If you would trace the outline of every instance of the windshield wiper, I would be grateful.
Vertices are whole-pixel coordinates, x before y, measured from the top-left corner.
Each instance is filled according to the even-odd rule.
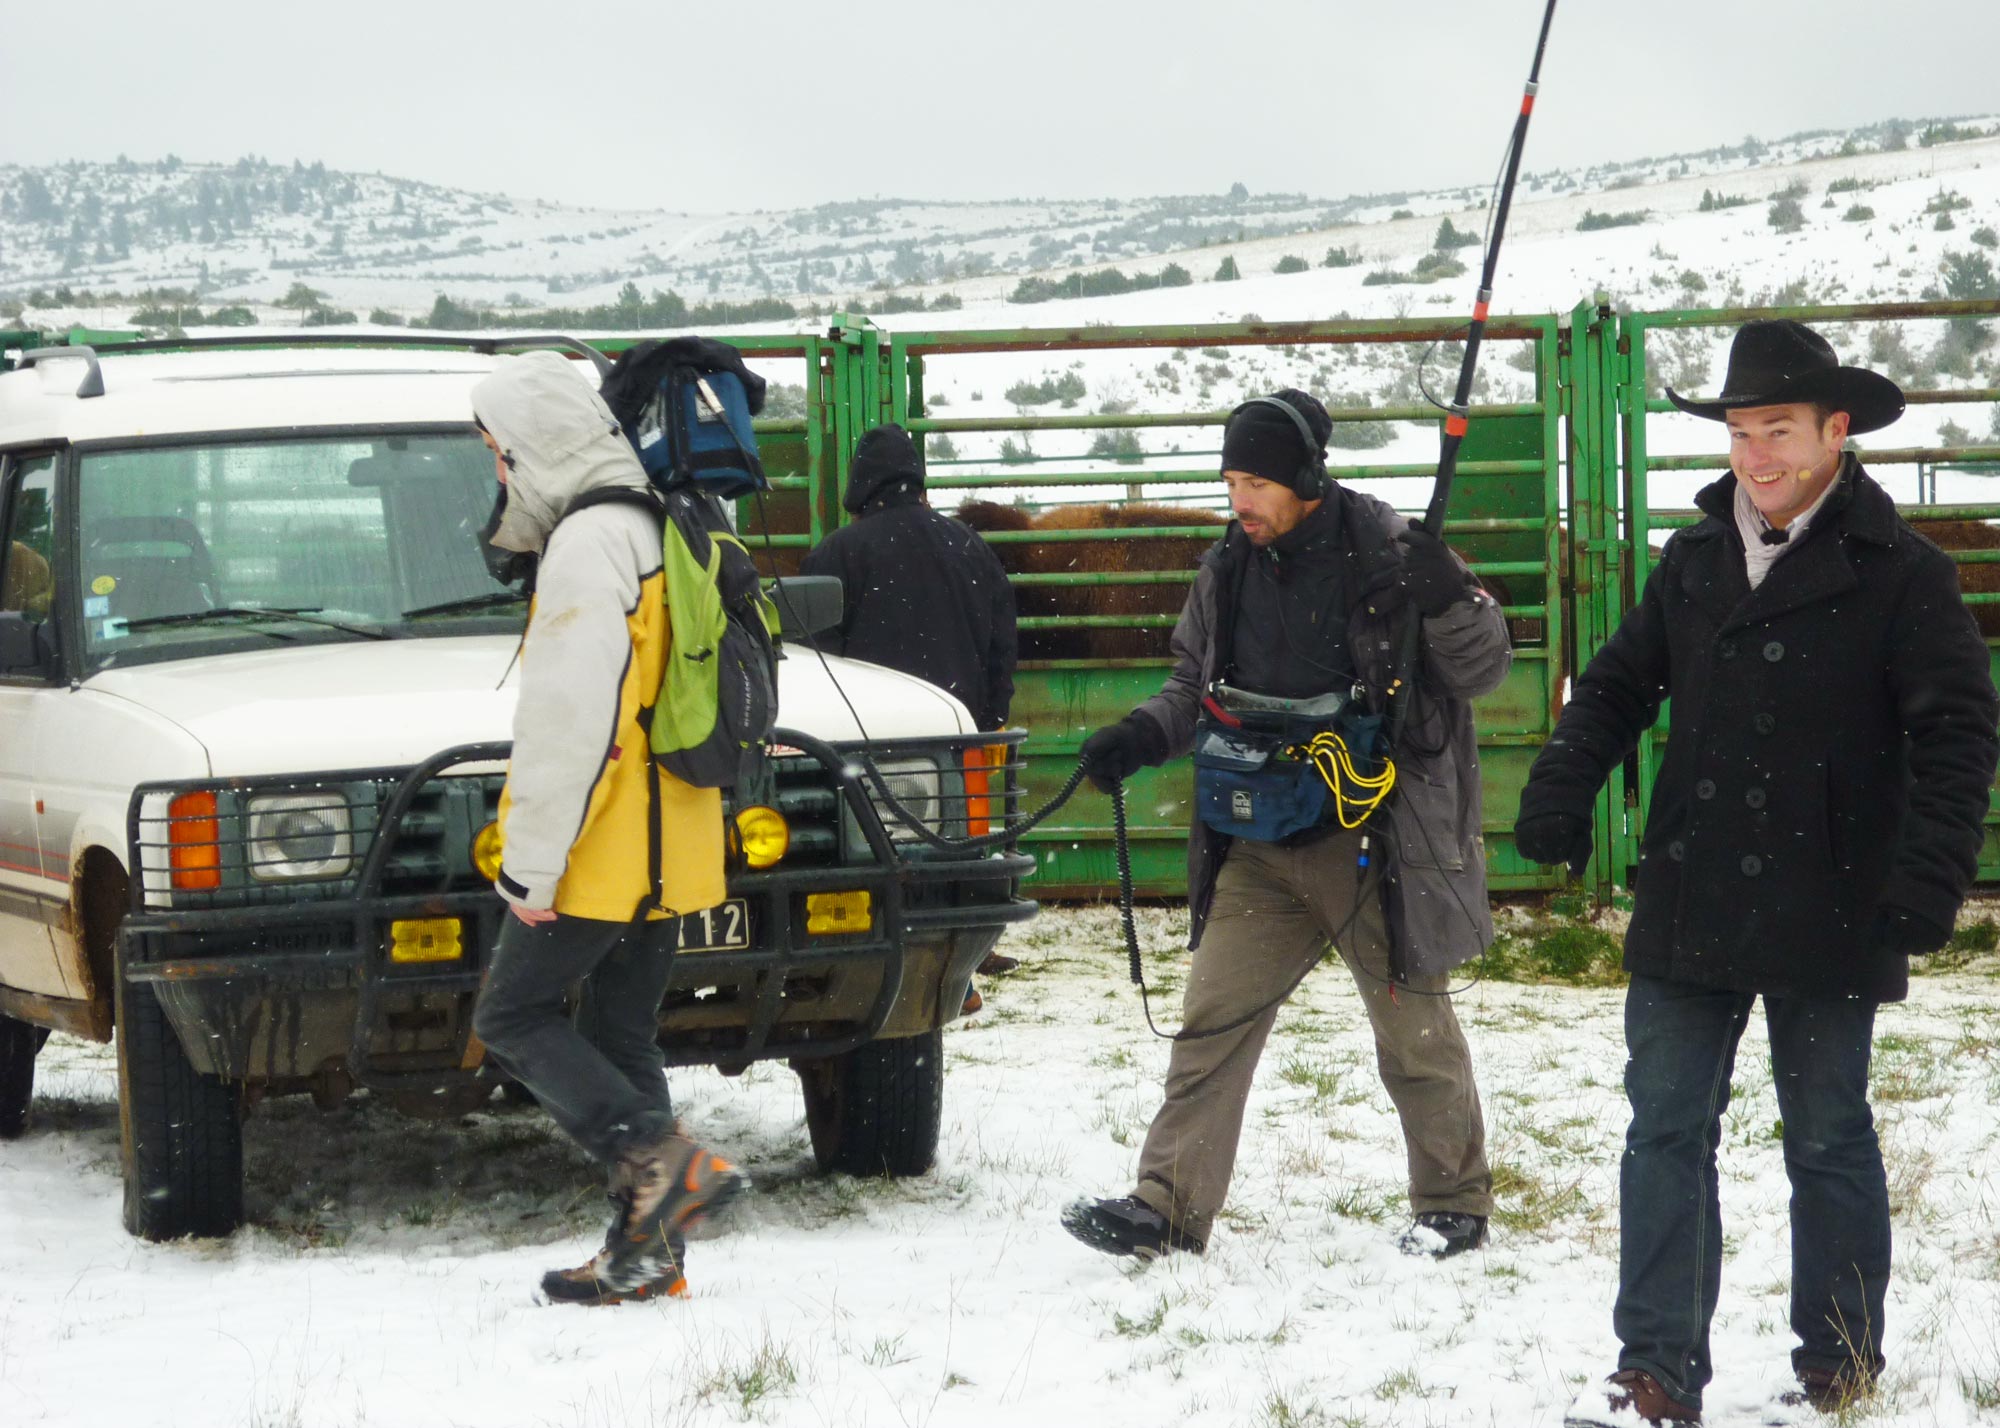
[[[232,605],[212,608],[207,610],[129,619],[122,622],[127,631],[145,628],[184,624],[194,624],[223,619],[274,619],[291,620],[335,629],[369,639],[382,640],[394,638],[388,631],[354,624],[321,616],[317,612],[324,607],[269,607]],[[276,638],[296,639],[296,635],[287,635],[274,631],[258,631]]]
[[[526,602],[529,597],[524,593],[516,591],[498,591],[404,610],[401,618],[408,619],[431,615],[467,612]]]

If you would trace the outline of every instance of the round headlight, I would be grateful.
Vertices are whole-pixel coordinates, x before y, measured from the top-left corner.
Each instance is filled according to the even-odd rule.
[[[501,869],[503,853],[503,841],[499,824],[491,821],[478,832],[472,845],[471,860],[476,871],[490,882],[496,880]]]
[[[760,869],[773,866],[783,858],[789,847],[789,827],[783,816],[774,809],[763,806],[751,806],[738,811],[735,817],[735,824],[745,859],[750,867]]]
[[[253,797],[246,804],[249,817],[247,860],[252,877],[264,881],[343,877],[351,870],[354,852],[349,809],[341,796],[333,791]]]
[[[283,861],[299,865],[314,865],[329,862],[335,857],[340,831],[325,811],[317,809],[293,809],[274,815],[268,837]]]

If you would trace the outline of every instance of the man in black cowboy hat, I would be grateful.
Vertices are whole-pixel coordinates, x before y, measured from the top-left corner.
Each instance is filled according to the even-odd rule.
[[[1579,867],[1589,855],[1596,791],[1672,699],[1672,727],[1646,822],[1626,947],[1629,1128],[1621,1168],[1621,1263],[1614,1327],[1622,1345],[1617,1373],[1577,1401],[1568,1424],[1698,1422],[1723,1255],[1715,1160],[1737,1043],[1762,996],[1792,1199],[1793,1400],[1832,1410],[1869,1391],[1881,1372],[1890,1206],[1866,1091],[1876,1008],[1907,995],[1908,958],[1943,948],[1975,869],[1996,761],[1996,700],[1986,646],[1960,598],[1953,562],[1908,526],[1844,442],[1896,420],[1904,398],[1887,378],[1841,364],[1823,337],[1793,321],[1754,321],[1736,335],[1723,394],[1710,402],[1668,395],[1680,410],[1727,425],[1732,473],[1696,496],[1705,519],[1670,539],[1637,605],[1583,673],[1524,790],[1515,839],[1524,857]]]

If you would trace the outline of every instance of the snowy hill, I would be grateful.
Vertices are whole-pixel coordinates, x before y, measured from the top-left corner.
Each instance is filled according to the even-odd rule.
[[[593,331],[674,328],[816,330],[833,311],[869,311],[884,328],[964,328],[1461,316],[1471,304],[1487,191],[1475,187],[1325,199],[1249,192],[1122,201],[947,204],[878,198],[782,212],[700,215],[583,209],[248,157],[229,165],[128,162],[0,169],[0,314],[31,326],[402,324]],[[1525,174],[1512,216],[1495,306],[1503,312],[1566,311],[1597,292],[1624,309],[2000,297],[2000,117],[1815,133],[1585,169]],[[1420,400],[1420,347],[1388,344],[1311,350],[1254,347],[1172,352],[1021,353],[936,360],[926,373],[933,415],[969,418],[1075,411],[1218,409],[1260,389],[1302,384],[1336,404]],[[1977,323],[1833,326],[1840,350],[1918,388],[2000,386],[2000,349]],[[1106,487],[1073,490],[1080,500],[1177,491],[1143,479],[1148,470],[1186,468],[1211,436],[1197,427],[1136,432],[1116,454],[1098,447]],[[1720,378],[1724,333],[1692,330],[1660,339],[1654,377],[1692,391]],[[1897,429],[1897,444],[2000,437],[2000,411],[1962,405],[1918,407]],[[1429,427],[1404,423],[1342,431],[1373,460],[1422,461],[1436,449]],[[1481,370],[1480,400],[1516,400],[1532,394],[1520,347],[1498,344]],[[1000,433],[962,433],[930,444],[959,471],[997,470],[1009,440]],[[1013,454],[1085,464],[1092,441],[1075,432],[1016,441]],[[1668,418],[1655,450],[1706,449],[1708,433]],[[1448,347],[1430,359],[1429,387],[1447,387],[1457,359]],[[775,381],[803,384],[798,364],[771,363]]]
[[[421,318],[442,293],[458,303],[498,309],[615,304],[623,288],[676,293],[688,303],[778,301],[803,310],[1003,301],[1029,276],[1051,287],[1115,269],[1134,281],[1178,264],[1199,287],[1231,257],[1245,276],[1267,273],[1286,256],[1316,267],[1332,247],[1361,259],[1336,293],[1378,268],[1406,267],[1430,248],[1440,217],[1479,234],[1485,187],[1317,199],[1295,194],[1221,194],[1091,202],[1011,201],[964,205],[876,198],[781,212],[696,214],[585,209],[247,156],[229,164],[156,162],[71,163],[41,168],[0,166],[0,300],[36,318],[81,306],[78,295],[117,293],[104,310],[173,288],[205,310],[241,305],[264,322],[288,317],[277,305],[296,283],[321,293],[323,308]],[[1893,185],[1912,196],[1994,158],[2000,123],[1991,118],[1912,126],[1898,122],[1584,169],[1525,175],[1514,222],[1520,240],[1564,236],[1582,271],[1634,299],[1659,273],[1645,253],[1698,207],[1703,190],[1749,201],[1742,216],[1759,220],[1770,195],[1801,181],[1815,204],[1832,181]],[[1585,211],[1644,216],[1632,229],[1586,243],[1569,238]],[[1913,272],[1860,273],[1840,264],[1842,287],[1883,293],[1922,279]],[[1907,214],[1894,202],[1872,203],[1891,232]],[[1815,230],[1843,216],[1845,202],[1808,214]],[[1571,304],[1575,287],[1528,305]],[[1757,244],[1761,256],[1777,256],[1785,245]]]

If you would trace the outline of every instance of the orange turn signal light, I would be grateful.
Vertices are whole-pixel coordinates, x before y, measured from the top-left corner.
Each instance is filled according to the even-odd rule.
[[[1004,768],[1007,754],[1006,745],[970,747],[963,751],[962,765],[966,791],[967,836],[975,838],[987,835],[991,829],[991,799],[992,771]]]
[[[177,890],[212,891],[221,887],[217,798],[213,791],[198,791],[181,795],[171,801],[168,807],[169,864],[171,885]]]

